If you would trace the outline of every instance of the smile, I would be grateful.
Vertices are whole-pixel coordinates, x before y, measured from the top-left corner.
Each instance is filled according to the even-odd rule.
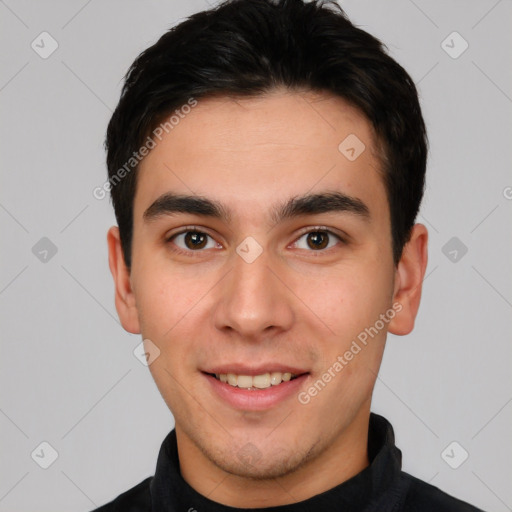
[[[246,368],[246,372],[238,374],[234,373],[201,372],[209,386],[215,400],[219,400],[234,409],[248,411],[264,411],[269,410],[296,396],[300,391],[304,389],[311,376],[309,372],[304,373],[300,370],[294,369],[298,373],[273,371],[264,372],[260,369],[252,372]],[[254,373],[248,376],[247,373]],[[227,372],[227,368],[223,371]]]
[[[280,372],[269,372],[254,376],[248,375],[237,375],[232,373],[224,374],[210,374],[218,380],[231,386],[246,389],[266,389],[272,386],[278,386],[283,382],[287,382],[296,378],[297,378],[297,375],[287,372],[284,373]]]

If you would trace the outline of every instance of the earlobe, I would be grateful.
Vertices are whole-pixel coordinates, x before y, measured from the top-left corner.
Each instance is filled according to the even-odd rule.
[[[401,306],[401,310],[390,322],[388,331],[397,335],[404,335],[410,333],[413,329],[421,298],[422,286],[428,259],[428,232],[425,226],[421,224],[415,224],[412,229],[410,240],[404,247],[401,258],[396,269],[393,303],[399,303]]]
[[[140,333],[140,327],[136,305],[135,296],[132,287],[130,277],[130,272],[126,266],[122,249],[119,230],[118,226],[112,226],[107,233],[107,239],[109,258],[109,266],[114,280],[115,290],[115,301],[116,309],[122,325],[125,330],[136,335]]]

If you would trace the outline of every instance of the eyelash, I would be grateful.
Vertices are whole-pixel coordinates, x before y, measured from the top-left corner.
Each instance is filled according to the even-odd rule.
[[[203,249],[193,250],[180,248],[173,243],[173,239],[180,235],[193,232],[203,234],[214,240],[212,236],[205,231],[196,226],[186,226],[186,227],[166,238],[165,243],[173,245],[172,251],[181,254],[192,257],[196,256],[200,256],[201,253],[206,251]],[[335,237],[343,244],[347,243],[343,237],[324,226],[317,226],[309,228],[305,231],[301,232],[292,244],[296,244],[304,235],[317,232],[327,233],[331,237]],[[335,247],[331,247],[327,249],[309,250],[306,252],[317,253],[324,253],[329,251]]]

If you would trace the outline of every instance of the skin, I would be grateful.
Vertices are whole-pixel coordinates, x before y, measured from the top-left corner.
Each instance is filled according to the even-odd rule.
[[[156,384],[175,419],[181,472],[184,479],[197,491],[211,500],[234,507],[250,508],[276,506],[301,501],[332,488],[368,467],[367,442],[371,398],[388,331],[401,336],[412,331],[419,304],[427,260],[427,229],[416,223],[398,266],[393,263],[389,208],[370,122],[342,99],[326,94],[278,89],[263,96],[233,100],[226,97],[204,99],[153,149],[140,165],[134,208],[133,258],[130,272],[124,263],[117,226],[108,231],[109,262],[116,289],[115,303],[122,325],[129,333],[139,333],[158,347],[161,355],[149,366]],[[302,390],[307,390],[349,347],[358,334],[372,325],[397,302],[402,310],[305,406],[294,395],[271,409],[257,412],[234,409],[212,392],[200,369],[231,362],[258,363],[276,361],[310,371]],[[362,200],[370,210],[368,219],[349,212],[331,212],[286,219],[275,225],[270,219],[271,207],[298,195],[336,190]],[[164,215],[145,223],[142,213],[165,191],[214,198],[232,211],[230,222],[189,214]],[[183,236],[167,241],[171,235],[191,225],[211,236],[207,248],[198,250],[184,244]],[[309,247],[307,234],[320,226],[344,235],[345,242],[333,236],[324,250]],[[355,134],[367,147],[355,161],[349,161],[337,148],[349,134]],[[250,235],[262,246],[263,253],[249,265],[236,252],[236,247]],[[250,464],[238,455],[247,442],[255,446],[259,457]]]

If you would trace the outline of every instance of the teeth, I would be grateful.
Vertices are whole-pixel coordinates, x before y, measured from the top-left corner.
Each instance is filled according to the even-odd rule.
[[[273,385],[277,385],[281,383],[282,378],[282,374],[281,374],[278,372],[272,372],[270,375],[270,384]]]
[[[232,386],[247,389],[253,388],[260,389],[264,389],[281,384],[282,381],[286,382],[297,376],[287,372],[286,373],[276,372],[272,372],[254,376],[227,374],[215,374],[215,377],[222,382],[227,383]]]
[[[251,376],[239,375],[237,378],[237,386],[241,388],[245,388],[256,387],[254,386],[253,385],[253,379]]]
[[[270,375],[271,374],[267,373],[265,374],[252,377],[252,387],[255,387],[259,389],[265,389],[271,386],[271,380]],[[240,379],[239,381],[238,380],[240,386]]]

